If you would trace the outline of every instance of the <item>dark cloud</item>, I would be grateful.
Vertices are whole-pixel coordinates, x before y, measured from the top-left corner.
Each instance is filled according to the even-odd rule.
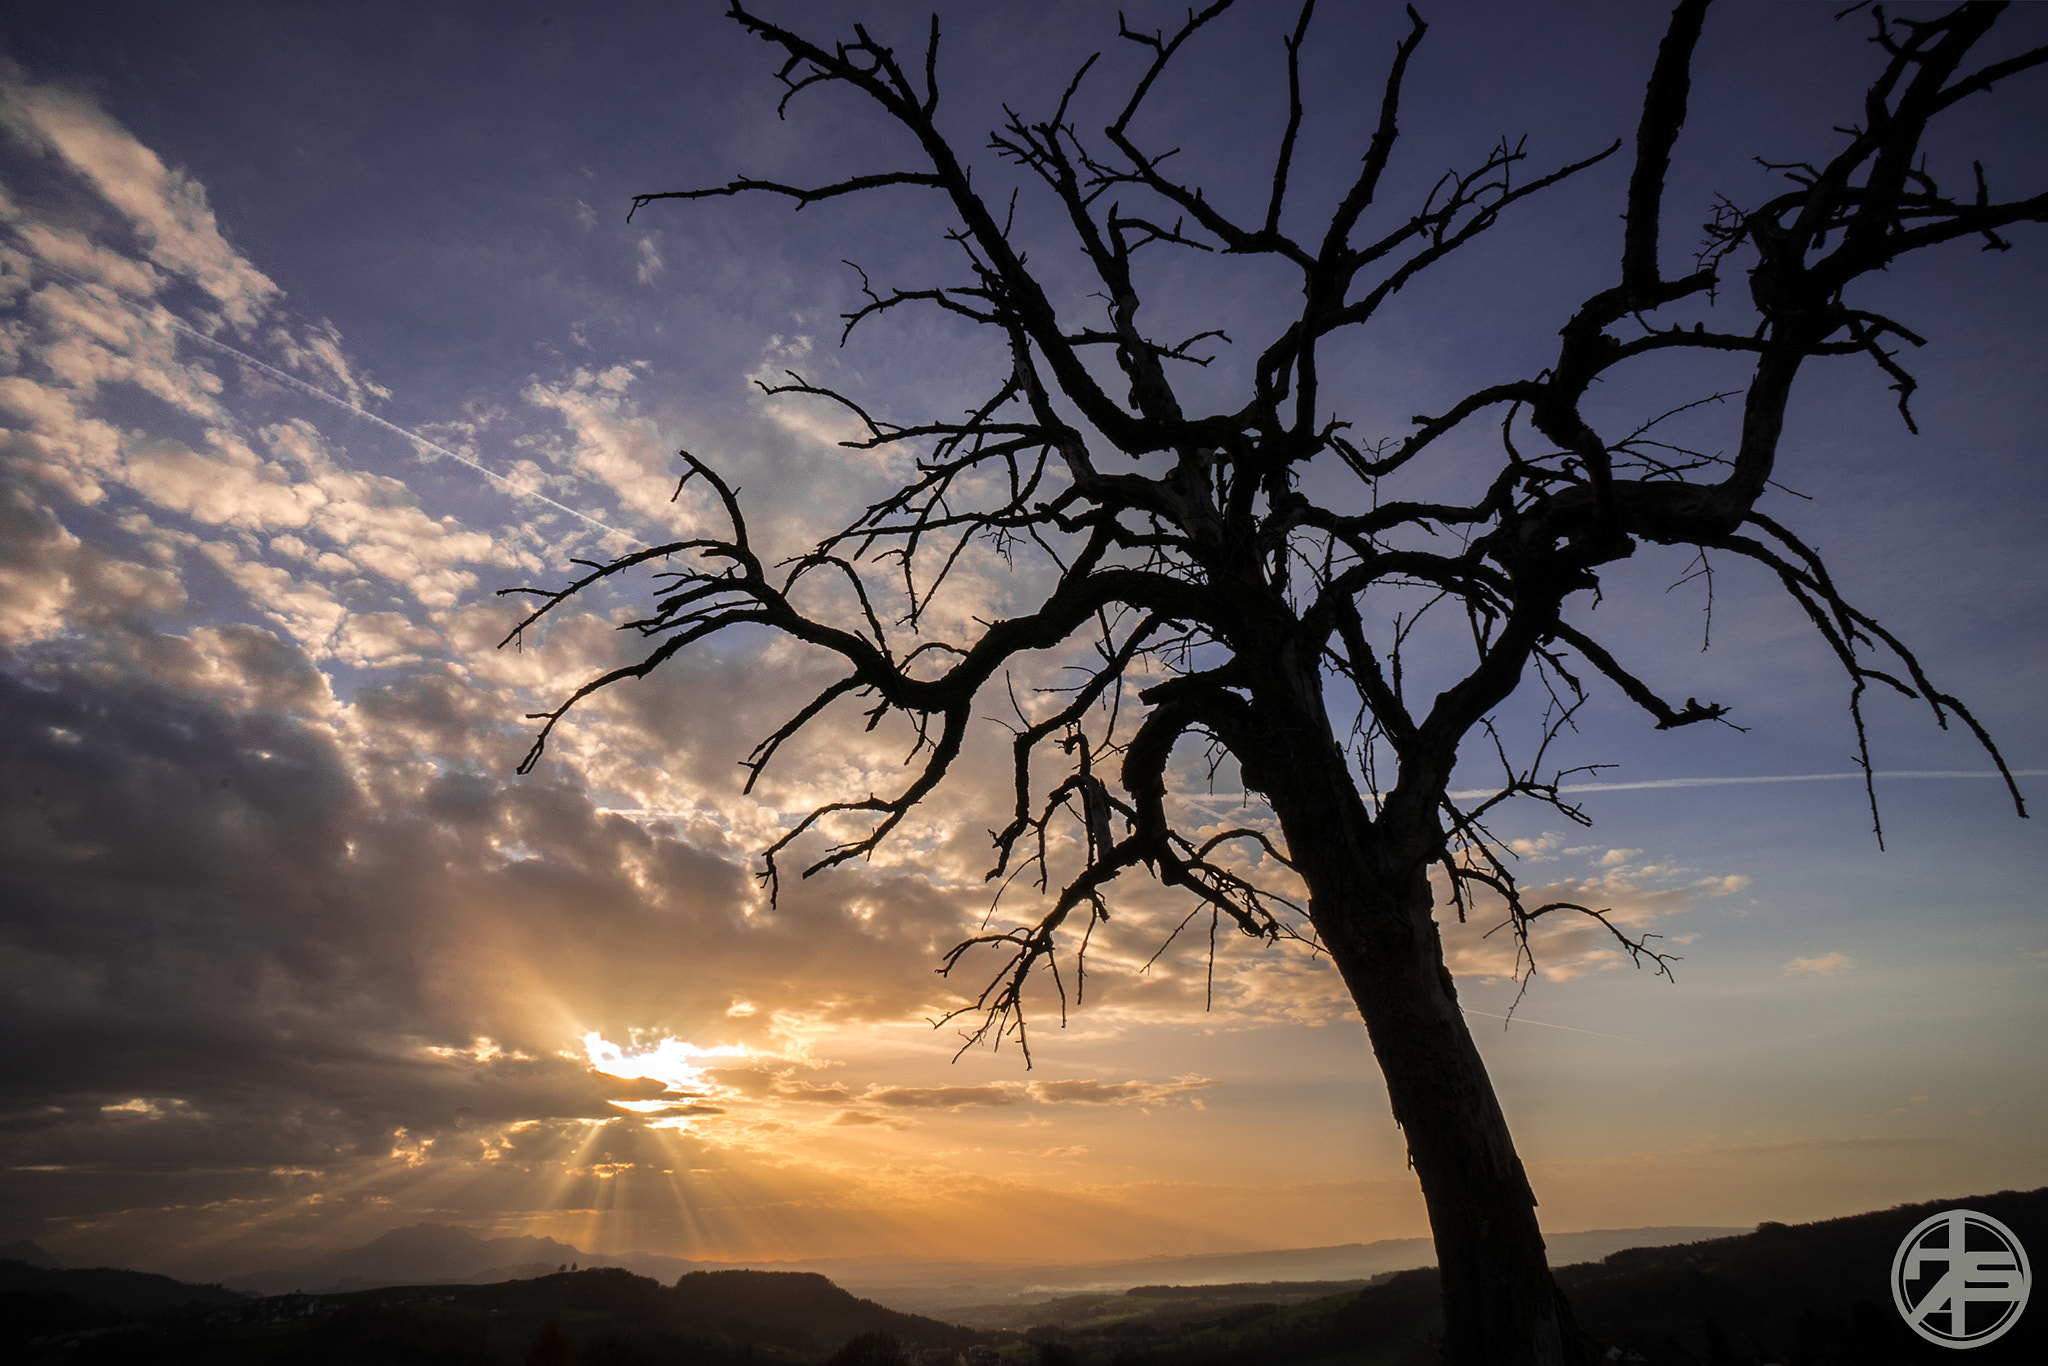
[[[647,940],[658,956],[647,990],[676,968],[676,939],[745,886],[743,871],[673,840],[656,839],[563,789],[508,789],[481,775],[446,774],[416,806],[379,806],[361,788],[333,729],[282,709],[312,700],[300,657],[271,639],[224,633],[220,661],[238,662],[232,696],[281,704],[243,708],[122,669],[115,660],[0,671],[0,1022],[11,1062],[0,1082],[0,1152],[7,1205],[21,1218],[266,1194],[279,1167],[331,1173],[391,1151],[399,1136],[502,1124],[618,1114],[608,1100],[669,1095],[663,1083],[606,1078],[518,1021],[505,1031],[509,1051],[481,1057],[471,1038],[504,1004],[474,997],[459,932],[486,914],[529,929],[590,920]],[[161,639],[143,653],[176,662],[196,646]],[[648,870],[646,890],[620,871],[631,860]],[[527,843],[520,859],[500,852],[507,840]],[[559,981],[572,998],[589,982]]]
[[[0,646],[42,640],[69,628],[130,629],[150,613],[170,612],[184,605],[186,594],[177,575],[160,564],[145,564],[79,538],[30,492],[27,479],[0,479]],[[23,433],[0,428],[0,470],[19,468],[20,447],[33,454],[37,448]],[[0,387],[0,418],[19,420],[6,411],[6,390]]]
[[[767,913],[747,867],[714,832],[711,846],[602,811],[578,784],[504,777],[472,756],[510,748],[483,699],[430,676],[338,703],[301,649],[260,628],[227,626],[176,636],[133,630],[99,649],[13,657],[0,672],[0,1030],[12,1061],[0,1085],[0,1197],[24,1231],[79,1250],[122,1239],[128,1260],[189,1256],[195,1231],[225,1222],[241,1240],[319,1236],[453,1163],[474,1187],[518,1204],[506,1183],[592,1161],[593,1144],[630,1147],[650,1124],[730,1119],[728,1096],[907,1111],[1012,1104],[1027,1097],[1014,1086],[869,1089],[813,1080],[782,1064],[736,1064],[707,1072],[708,1090],[597,1073],[576,1050],[580,1032],[662,1029],[689,1039],[762,1033],[788,1008],[895,1019],[933,996],[930,960],[964,912],[921,875],[880,866],[794,887]]]

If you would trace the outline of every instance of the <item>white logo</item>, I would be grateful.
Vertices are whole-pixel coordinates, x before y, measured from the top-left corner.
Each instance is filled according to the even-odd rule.
[[[1890,1282],[1896,1307],[1912,1330],[1928,1341],[1956,1349],[1980,1347],[2000,1337],[2017,1322],[2027,1303],[2031,1278],[2025,1250],[2016,1235],[1998,1220],[1977,1212],[1959,1209],[1933,1215],[1919,1224],[1901,1243],[1894,1259]]]

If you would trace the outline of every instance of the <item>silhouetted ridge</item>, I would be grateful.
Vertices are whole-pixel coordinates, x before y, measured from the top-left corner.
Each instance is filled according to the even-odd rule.
[[[927,1318],[900,1313],[853,1296],[817,1273],[729,1270],[687,1273],[672,1287],[621,1268],[599,1268],[477,1287],[431,1287],[454,1292],[458,1302],[502,1311],[566,1311],[565,1328],[579,1315],[596,1315],[646,1328],[776,1346],[800,1352],[826,1351],[862,1333],[878,1333],[929,1346],[962,1346],[985,1339],[985,1335]]]
[[[1964,1353],[1920,1339],[1906,1326],[1891,1302],[1890,1270],[1899,1242],[1932,1214],[1959,1208],[1990,1215],[2014,1231],[2037,1263],[2048,1251],[2048,1189],[1956,1198],[1802,1225],[1765,1223],[1752,1233],[1673,1246],[1627,1249],[1556,1272],[1583,1328],[1611,1360],[1642,1366],[2014,1366],[2048,1364],[2048,1313],[2035,1303],[2002,1338]],[[1434,1366],[1441,1358],[1442,1325],[1437,1270],[1430,1268],[1389,1274],[1363,1289],[1302,1304],[1200,1304],[1219,1287],[1139,1286],[1126,1296],[1162,1305],[1134,1318],[1109,1321],[1099,1311],[1112,1296],[1074,1297],[1074,1317],[1032,1329],[1028,1335],[1092,1366],[1294,1366],[1370,1360],[1374,1366]],[[1170,1306],[1196,1305],[1196,1316],[1184,1317]]]
[[[1907,1328],[1891,1301],[1890,1271],[1899,1244],[1922,1219],[1958,1207],[1989,1215],[2009,1227],[2036,1260],[2048,1250],[2048,1188],[1935,1201],[1801,1225],[1767,1222],[1750,1234],[1681,1246],[1620,1251],[1597,1264],[1568,1267],[1559,1273],[1584,1325],[1605,1341],[1631,1346],[1654,1363],[1702,1361],[1718,1350],[1732,1360],[1785,1361],[1791,1366],[1958,1362],[1958,1351],[1922,1340]],[[2037,1303],[1999,1340],[1967,1351],[1969,1366],[2048,1362],[2048,1316]]]
[[[218,1285],[194,1285],[156,1274],[110,1268],[56,1269],[34,1266],[18,1260],[0,1260],[0,1292],[67,1296],[81,1303],[103,1307],[124,1314],[145,1314],[194,1304],[221,1305],[245,1302],[248,1297]]]
[[[246,1303],[244,1296],[215,1285],[192,1285],[160,1275],[108,1268],[54,1269],[12,1259],[0,1259],[0,1342],[17,1344],[48,1335],[111,1328],[131,1321],[178,1313],[197,1313],[219,1306]]]
[[[794,1346],[841,1341],[861,1333],[874,1332],[935,1345],[975,1341],[978,1335],[931,1319],[900,1313],[852,1295],[818,1273],[745,1270],[696,1271],[682,1276],[671,1291],[679,1313],[708,1324],[762,1326],[794,1322],[805,1326],[807,1340]]]

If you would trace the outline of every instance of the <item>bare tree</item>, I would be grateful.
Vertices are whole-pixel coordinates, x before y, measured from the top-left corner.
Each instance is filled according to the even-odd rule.
[[[1918,336],[1850,298],[1858,279],[1924,249],[2048,218],[2048,195],[2003,202],[1978,171],[1961,194],[1942,189],[1922,162],[1923,135],[1949,109],[2048,59],[2048,48],[1975,64],[2001,4],[1967,3],[1924,21],[1872,13],[1880,70],[1831,161],[1777,167],[1787,188],[1761,205],[1721,203],[1687,269],[1673,277],[1660,212],[1707,0],[1680,2],[1652,64],[1635,139],[1614,277],[1565,319],[1548,366],[1480,389],[1399,434],[1366,441],[1328,412],[1322,373],[1327,339],[1371,324],[1394,292],[1501,223],[1516,205],[1623,151],[1623,144],[1531,176],[1523,147],[1506,143],[1411,206],[1384,211],[1376,198],[1395,149],[1404,75],[1427,27],[1411,8],[1355,178],[1302,235],[1286,198],[1304,108],[1300,67],[1314,0],[1287,35],[1287,115],[1260,217],[1232,218],[1132,130],[1156,81],[1232,0],[1216,0],[1172,33],[1119,32],[1147,61],[1099,139],[1071,121],[1090,58],[1039,122],[1012,113],[990,148],[1043,184],[1100,285],[1085,317],[1063,308],[1013,232],[1014,203],[988,202],[936,121],[939,23],[911,64],[857,24],[846,41],[816,42],[733,5],[730,18],[783,52],[784,100],[833,82],[865,95],[916,144],[912,166],[808,187],[758,180],[638,197],[633,204],[765,192],[798,205],[906,186],[937,192],[966,267],[959,284],[867,293],[846,327],[909,305],[935,307],[1001,334],[1010,363],[965,416],[898,425],[799,377],[775,389],[835,399],[864,425],[856,448],[914,451],[916,476],[792,562],[763,562],[732,486],[687,451],[682,482],[711,489],[730,529],[625,554],[540,599],[509,640],[589,587],[643,567],[658,573],[653,607],[629,626],[653,644],[641,660],[589,681],[545,718],[526,765],[575,703],[732,627],[767,627],[838,657],[844,672],[748,756],[749,787],[782,746],[844,698],[908,718],[916,731],[908,781],[895,793],[855,795],[814,810],[765,852],[767,881],[800,838],[836,837],[804,875],[867,856],[947,777],[985,700],[1021,655],[1063,649],[1090,662],[1049,709],[1016,708],[1013,817],[994,837],[994,880],[1030,873],[1045,891],[1038,919],[974,936],[946,957],[947,969],[993,950],[1001,965],[963,1011],[976,1038],[1025,1042],[1025,982],[1107,917],[1110,886],[1134,869],[1193,896],[1196,913],[1264,939],[1299,933],[1329,954],[1363,1017],[1429,1209],[1441,1269],[1448,1361],[1478,1366],[1567,1361],[1587,1350],[1547,1269],[1531,1189],[1457,999],[1434,919],[1433,869],[1462,917],[1478,897],[1499,906],[1523,947],[1540,917],[1603,914],[1591,906],[1526,903],[1485,819],[1503,800],[1534,797],[1581,821],[1540,756],[1600,675],[1664,728],[1727,720],[1723,705],[1667,696],[1562,611],[1572,595],[1596,593],[1645,542],[1715,552],[1762,566],[1802,608],[1845,671],[1857,736],[1872,683],[1923,701],[1943,726],[1957,719],[2005,769],[1985,731],[1888,630],[1848,600],[1811,546],[1756,505],[1773,478],[1793,382],[1810,359],[1859,356],[1881,369],[1908,424],[1913,380],[1893,352]],[[1140,251],[1260,255],[1299,273],[1302,306],[1261,352],[1239,408],[1191,413],[1176,388],[1176,365],[1204,362],[1207,338],[1157,339],[1143,324]],[[1685,350],[1725,353],[1749,375],[1725,458],[1662,442],[1652,422],[1606,431],[1584,410],[1590,385],[1647,356]],[[1049,588],[1035,606],[951,641],[924,632],[924,610],[965,547],[1036,558]],[[1228,756],[1278,821],[1195,838],[1169,818],[1173,755],[1190,740]],[[1448,796],[1460,749],[1525,685],[1553,700],[1531,764],[1509,764],[1497,795],[1472,804]],[[1497,426],[1501,459],[1467,502],[1403,501],[1397,491],[1473,422]],[[1413,687],[1413,633],[1421,619],[1455,622],[1468,662],[1433,696]],[[815,576],[834,578],[858,608],[839,617],[799,603]],[[1744,281],[1733,329],[1681,317]],[[1300,487],[1310,461],[1333,467],[1351,492],[1314,502]],[[1607,924],[1637,963],[1666,964],[1654,947]],[[1077,858],[1051,876],[1058,822]]]

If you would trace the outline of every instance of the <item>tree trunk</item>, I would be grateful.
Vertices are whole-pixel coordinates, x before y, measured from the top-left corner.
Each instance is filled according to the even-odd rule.
[[[1428,868],[1443,839],[1430,816],[1428,828],[1397,829],[1392,816],[1371,821],[1321,705],[1319,677],[1284,650],[1272,651],[1287,685],[1271,690],[1235,746],[1247,785],[1265,793],[1279,818],[1292,859],[1308,887],[1311,919],[1361,1012],[1426,1202],[1438,1257],[1448,1366],[1577,1366],[1593,1356],[1549,1270],[1533,1194],[1493,1088],[1462,1013],[1436,925]]]
[[[1313,919],[1364,1020],[1428,1208],[1438,1259],[1446,1337],[1444,1360],[1452,1366],[1566,1366],[1588,1359],[1587,1347],[1551,1274],[1535,1212],[1536,1202],[1485,1067],[1465,1021],[1443,955],[1425,866],[1417,866],[1384,879],[1371,868],[1368,850],[1313,843],[1298,861],[1309,884]]]

